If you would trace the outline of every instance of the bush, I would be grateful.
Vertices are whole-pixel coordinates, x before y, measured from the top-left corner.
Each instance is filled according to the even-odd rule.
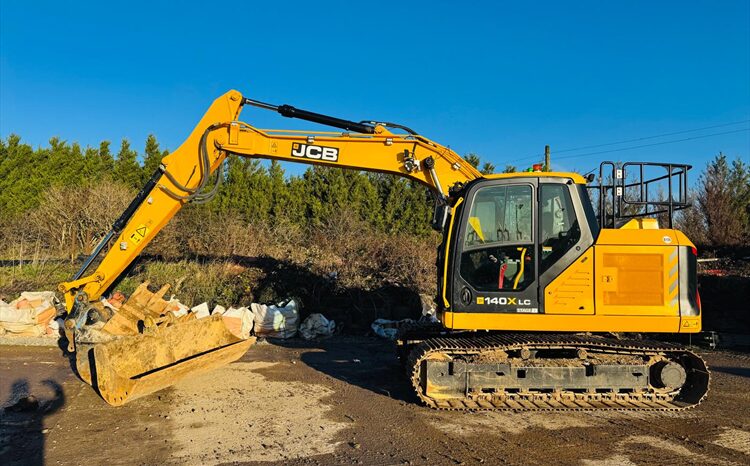
[[[131,189],[119,183],[107,182],[74,187],[53,187],[44,193],[39,206],[8,222],[3,226],[3,255],[9,258],[27,259],[30,250],[37,255],[41,254],[54,257],[66,257],[72,260],[81,254],[89,254],[112,225],[114,221],[128,205],[134,194]]]

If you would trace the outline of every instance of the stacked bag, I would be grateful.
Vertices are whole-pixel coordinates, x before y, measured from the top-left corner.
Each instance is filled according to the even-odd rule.
[[[60,326],[60,320],[54,320],[57,313],[55,293],[47,290],[41,292],[24,292],[16,299],[10,303],[0,300],[0,335],[36,337],[43,336],[50,336],[55,337],[59,336]]]

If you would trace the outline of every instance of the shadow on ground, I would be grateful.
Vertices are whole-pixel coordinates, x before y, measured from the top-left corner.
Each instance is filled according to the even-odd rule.
[[[44,418],[59,410],[65,403],[65,396],[61,385],[51,380],[45,380],[40,383],[49,388],[53,394],[50,398],[39,398],[32,393],[27,379],[18,379],[13,383],[9,398],[3,402],[0,417],[0,464],[7,465],[44,465],[45,443],[45,435]]]
[[[403,366],[396,356],[396,349],[393,343],[375,338],[338,336],[332,338],[308,342],[300,339],[281,340],[277,339],[268,339],[269,343],[282,347],[300,350],[300,360],[310,367],[322,373],[351,385],[397,400],[412,403],[419,403],[413,392]]]
[[[748,378],[750,378],[750,368],[737,367],[715,366],[711,366],[710,370],[738,376]]]

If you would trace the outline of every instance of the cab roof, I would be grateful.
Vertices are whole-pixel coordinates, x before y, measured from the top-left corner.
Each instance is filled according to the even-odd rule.
[[[566,172],[516,172],[514,173],[504,173],[484,175],[484,179],[499,179],[520,178],[518,179],[534,177],[535,178],[551,177],[556,178],[567,178],[572,179],[575,184],[587,184],[586,180],[578,173]]]

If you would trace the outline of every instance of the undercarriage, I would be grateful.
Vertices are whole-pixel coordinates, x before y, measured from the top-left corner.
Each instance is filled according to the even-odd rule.
[[[499,333],[480,336],[443,336],[411,341],[408,336],[401,342],[408,353],[406,364],[415,393],[428,406],[439,409],[474,410],[488,409],[525,410],[577,410],[602,409],[679,410],[696,406],[704,399],[708,391],[709,372],[705,363],[698,355],[678,345],[654,341],[618,339],[596,335]]]

